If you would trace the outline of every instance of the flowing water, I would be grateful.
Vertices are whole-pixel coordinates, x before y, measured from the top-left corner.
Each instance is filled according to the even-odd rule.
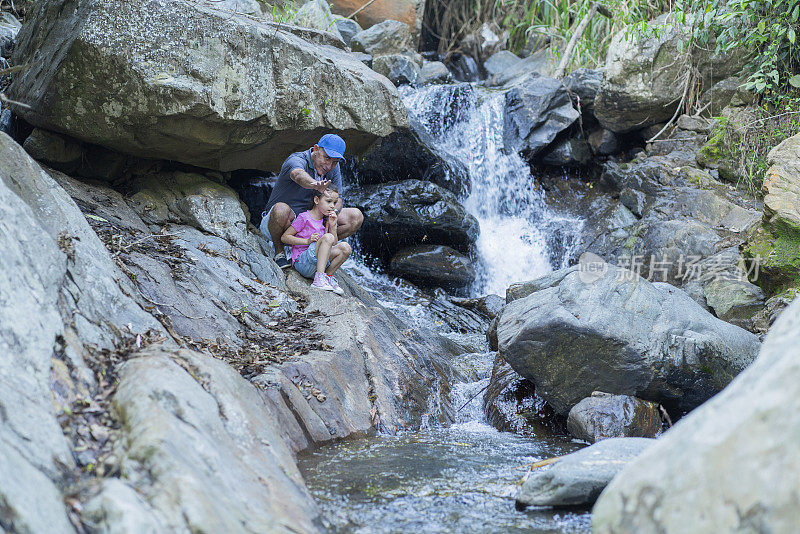
[[[481,231],[476,247],[479,274],[472,291],[477,295],[493,293],[503,296],[507,287],[513,283],[538,277],[566,265],[579,241],[584,221],[557,215],[547,208],[543,192],[537,185],[528,165],[515,150],[506,147],[504,131],[504,93],[468,84],[434,85],[416,89],[406,86],[400,89],[415,130],[431,149],[447,161],[466,166],[469,187],[462,205],[479,221]]]
[[[347,441],[322,448],[300,458],[299,464],[310,490],[322,509],[324,525],[329,532],[396,533],[418,530],[426,532],[590,532],[589,512],[540,509],[517,511],[513,505],[517,486],[532,462],[573,451],[581,446],[561,436],[525,437],[493,429],[486,421],[483,406],[483,392],[488,383],[495,353],[488,352],[482,331],[469,334],[450,332],[430,308],[430,298],[408,283],[375,272],[356,259],[346,270],[384,305],[413,326],[430,328],[464,345],[478,347],[475,352],[462,355],[455,364],[468,380],[451,386],[451,401],[458,410],[456,423],[445,427],[424,422],[420,430]],[[401,89],[415,129],[428,146],[446,160],[465,165],[470,185],[462,194],[463,205],[480,222],[481,232],[476,248],[478,278],[471,292],[475,295],[494,293],[502,295],[511,283],[538,277],[566,264],[572,254],[583,222],[558,216],[548,210],[527,164],[512,150],[506,150],[503,137],[503,95],[466,84]]]

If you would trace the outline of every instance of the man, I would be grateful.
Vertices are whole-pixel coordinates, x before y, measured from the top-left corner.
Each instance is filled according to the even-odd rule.
[[[342,208],[342,181],[339,163],[344,161],[345,141],[336,134],[326,134],[311,149],[291,154],[283,163],[279,176],[265,208],[260,228],[263,234],[270,236],[275,252],[275,261],[283,270],[291,265],[285,255],[281,236],[291,224],[297,215],[309,209],[314,190],[324,191],[331,183],[339,190],[339,198],[336,204],[338,238],[342,239],[355,233],[360,227],[363,221],[363,214],[357,208]]]

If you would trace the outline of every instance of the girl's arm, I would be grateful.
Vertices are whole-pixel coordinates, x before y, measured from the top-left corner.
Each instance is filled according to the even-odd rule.
[[[309,238],[301,238],[296,235],[297,231],[293,226],[289,226],[281,237],[282,243],[289,245],[310,245],[311,241]]]
[[[332,234],[338,243],[338,213],[334,212],[328,215],[327,214],[326,232]]]

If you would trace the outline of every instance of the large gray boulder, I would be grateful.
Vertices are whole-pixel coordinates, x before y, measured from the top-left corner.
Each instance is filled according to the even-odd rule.
[[[113,403],[121,418],[123,433],[114,452],[120,457],[122,478],[132,485],[146,484],[148,502],[169,532],[190,528],[211,532],[261,532],[273,530],[317,531],[312,521],[319,513],[304,484],[274,416],[260,398],[259,390],[223,361],[199,352],[154,346],[139,353],[122,367]]]
[[[441,244],[466,252],[479,235],[479,225],[476,219],[466,211],[451,192],[434,184],[417,180],[403,181],[365,187],[348,196],[348,202],[361,209],[365,218],[361,232],[362,242],[368,249],[377,255],[390,257],[401,248],[421,244]]]
[[[531,74],[518,81],[505,93],[504,137],[508,146],[527,151],[535,155],[555,140],[556,136],[574,123],[580,115],[574,108],[567,91],[561,82],[553,78]]]
[[[800,398],[797,394],[797,385],[800,380],[800,302],[795,301],[778,319],[767,336],[757,360],[718,395],[680,421],[647,451],[625,468],[603,492],[593,510],[593,531],[602,534],[627,532],[646,533],[713,532],[796,532],[798,524],[798,503],[800,499]]]
[[[522,375],[536,384],[538,394],[545,398],[557,412],[566,415],[571,408],[594,391],[631,395],[663,404],[677,414],[693,409],[722,389],[754,359],[760,344],[755,335],[716,318],[697,304],[683,291],[667,284],[652,284],[628,270],[596,261],[593,272],[583,265],[566,268],[517,289],[518,298],[507,305],[500,317],[497,331],[500,355]]]
[[[690,57],[689,44],[692,24],[676,22],[668,13],[649,22],[642,31],[626,27],[613,37],[607,52],[604,75],[595,102],[595,115],[603,127],[617,133],[629,132],[668,120],[674,113],[684,91],[685,58]],[[737,73],[744,65],[746,58],[738,47],[736,52],[723,56],[711,54],[696,61],[703,89],[710,87],[713,83]]]
[[[29,12],[27,23],[19,33],[14,62],[30,66],[14,79],[9,95],[32,106],[14,109],[30,124],[141,157],[169,159],[211,169],[228,170],[243,168],[276,170],[288,153],[309,147],[320,138],[320,131],[338,131],[346,137],[349,154],[359,154],[375,140],[408,123],[407,113],[392,84],[339,47],[326,34],[315,30],[273,24],[243,15],[218,10],[212,5],[154,0],[143,2],[72,0],[61,2],[54,0],[37,3]]]
[[[4,134],[0,133],[0,214],[3,222],[0,243],[4,252],[0,257],[0,294],[4,295],[0,307],[0,413],[4,414],[0,422],[0,499],[3,503],[3,528],[33,532],[73,532],[56,482],[60,475],[60,468],[72,469],[75,465],[69,446],[56,418],[49,389],[50,375],[56,337],[63,335],[63,326],[58,306],[59,293],[67,273],[67,254],[59,248],[58,241],[38,219],[37,212],[16,189],[16,182],[29,179],[29,172],[41,172],[19,146]]]
[[[626,465],[652,446],[656,440],[644,438],[612,438],[597,443],[561,458],[551,465],[535,470],[523,483],[516,497],[517,507],[536,506],[566,507],[571,506],[592,506],[601,492]]]

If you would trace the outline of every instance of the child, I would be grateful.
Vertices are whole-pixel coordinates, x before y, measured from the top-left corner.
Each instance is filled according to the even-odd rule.
[[[345,294],[332,275],[341,266],[351,253],[350,244],[338,242],[337,229],[337,215],[335,205],[339,197],[337,189],[329,185],[324,192],[314,190],[311,208],[297,216],[281,237],[281,241],[292,246],[292,260],[294,268],[306,278],[314,278],[312,287],[328,291],[333,291],[340,295]]]

